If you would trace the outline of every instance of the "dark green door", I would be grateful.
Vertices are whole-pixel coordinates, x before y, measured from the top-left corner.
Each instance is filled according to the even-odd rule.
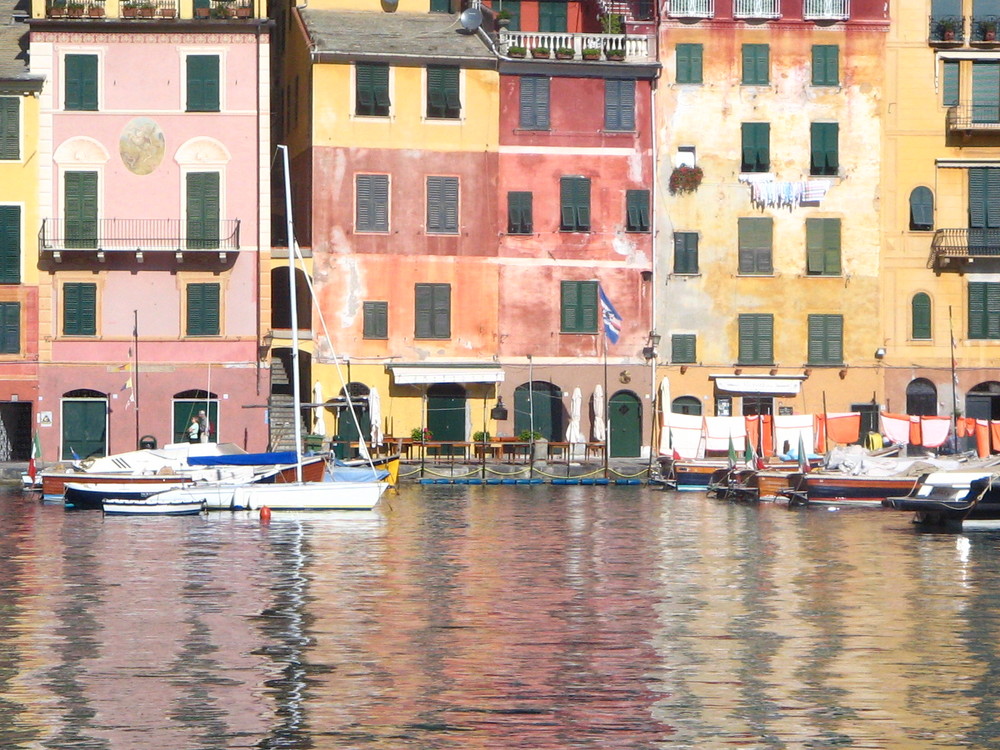
[[[349,408],[345,405],[338,408],[337,432],[334,436],[334,454],[339,458],[350,458],[361,453],[358,449],[351,448],[349,444],[353,442],[359,442],[359,435],[358,426]],[[371,430],[370,414],[367,399],[370,392],[368,387],[363,384],[351,382],[348,387],[351,395],[354,412],[361,429],[361,434],[366,442],[370,440]],[[345,395],[342,391],[341,396]]]
[[[641,406],[640,401],[634,393],[627,391],[620,391],[612,396],[609,402],[609,416],[610,422],[609,443],[609,457],[638,457],[641,453],[642,431]]]
[[[187,442],[187,430],[191,422],[192,417],[198,416],[200,411],[205,410],[209,421],[209,442],[217,442],[218,422],[218,401],[199,400],[175,400],[173,411],[173,442]]]
[[[102,457],[106,455],[107,449],[106,437],[107,415],[107,401],[103,399],[86,399],[84,400],[64,400],[62,406],[62,460],[71,460],[75,458]]]
[[[67,248],[97,248],[98,200],[97,196],[98,184],[98,172],[82,171],[67,171],[64,176],[64,202],[65,244]]]
[[[440,384],[429,386],[427,398],[427,428],[431,434],[430,440],[434,442],[464,442],[466,438],[466,394],[464,388],[456,384]],[[446,454],[452,452],[451,448],[444,446],[439,451]]]
[[[215,249],[219,247],[220,198],[220,186],[219,175],[216,171],[215,172],[189,173],[186,180],[187,196],[187,248],[192,249]]]
[[[551,442],[564,440],[564,409],[561,390],[553,384],[545,381],[534,381],[529,384],[522,384],[515,389],[514,398],[514,431],[515,436],[532,428],[543,438]]]

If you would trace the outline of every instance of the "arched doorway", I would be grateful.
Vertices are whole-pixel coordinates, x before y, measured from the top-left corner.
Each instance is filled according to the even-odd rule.
[[[965,407],[965,415],[970,418],[995,420],[1000,418],[1000,383],[993,381],[988,381],[979,384],[970,389],[966,396]]]
[[[62,396],[61,407],[62,441],[61,458],[65,460],[107,456],[108,399],[106,394],[94,390],[80,389],[67,392]]]
[[[178,393],[173,396],[172,442],[187,442],[186,432],[191,422],[192,418],[197,416],[205,410],[209,426],[207,442],[218,442],[219,416],[218,410],[219,404],[217,395],[204,390],[195,389]]]
[[[337,429],[334,439],[336,443],[334,447],[334,452],[337,457],[344,458],[355,455],[359,450],[350,448],[350,443],[359,441],[359,436],[364,435],[366,442],[371,434],[370,412],[368,402],[370,391],[368,386],[359,382],[350,382],[341,391],[337,406]],[[352,415],[346,399],[348,393],[350,396],[357,422]],[[360,434],[357,426],[360,425]]]
[[[697,397],[691,396],[681,396],[676,398],[672,401],[671,408],[672,413],[698,416],[702,415],[702,406],[701,402]]]
[[[466,392],[462,386],[453,383],[449,384],[437,384],[429,386],[427,393],[427,426],[433,442],[465,442],[467,433]],[[447,453],[451,450],[447,448],[441,448],[440,452]]]
[[[608,411],[610,424],[609,439],[609,457],[637,457],[641,455],[642,435],[642,424],[641,403],[637,395],[630,391],[618,391],[609,400]]]
[[[514,430],[515,436],[532,429],[547,441],[564,441],[565,427],[565,409],[562,399],[562,391],[558,386],[546,381],[534,381],[517,386],[514,392]]]
[[[276,329],[291,329],[291,315],[289,275],[289,270],[285,265],[271,270],[272,309],[271,314],[271,328]],[[306,330],[311,328],[311,301],[305,274],[302,270],[296,268],[296,305],[297,325],[300,330]]]
[[[907,415],[924,416],[936,416],[938,410],[936,386],[929,380],[924,378],[917,378],[909,383],[906,390],[906,411]]]

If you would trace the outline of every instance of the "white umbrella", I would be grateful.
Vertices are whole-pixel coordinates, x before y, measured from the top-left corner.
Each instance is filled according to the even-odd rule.
[[[313,434],[325,435],[326,431],[325,422],[325,406],[323,406],[323,391],[322,384],[318,381],[316,381],[313,388],[313,402],[320,405],[314,407],[314,419]]]
[[[373,446],[381,446],[383,443],[383,433],[381,427],[381,419],[382,421],[380,398],[377,388],[373,387],[370,390],[368,399],[369,403],[369,413],[371,428],[371,441]]]
[[[575,387],[572,394],[571,403],[570,421],[567,429],[566,436],[567,442],[571,444],[570,453],[572,453],[572,444],[584,443],[586,441],[581,429],[582,393],[580,387]]]
[[[660,419],[660,436],[659,453],[662,455],[669,455],[671,451],[670,418],[672,404],[671,401],[670,384],[668,378],[664,377],[661,381],[659,397]]]
[[[600,385],[596,385],[593,396],[593,411],[594,417],[593,430],[593,434],[595,442],[604,443],[606,433],[605,426],[605,408],[603,387]]]

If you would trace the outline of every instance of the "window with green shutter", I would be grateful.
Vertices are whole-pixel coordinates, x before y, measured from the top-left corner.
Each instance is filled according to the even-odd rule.
[[[837,218],[812,218],[806,220],[807,250],[807,274],[812,275],[839,275],[841,271],[841,220]]]
[[[389,200],[389,176],[384,174],[358,174],[356,178],[356,207],[355,232],[388,232],[389,228],[388,216]]]
[[[568,29],[567,22],[567,2],[564,0],[557,0],[553,1],[543,0],[539,3],[539,26],[538,30],[541,32],[549,32],[566,33]]]
[[[611,131],[635,131],[635,80],[629,79],[606,79],[605,84],[605,129]]]
[[[811,124],[811,156],[810,175],[837,175],[839,167],[839,125],[835,123],[815,123]]]
[[[436,234],[458,234],[459,186],[459,179],[455,177],[445,177],[433,176],[427,178],[427,221],[426,232]]]
[[[676,82],[680,84],[703,84],[703,44],[676,44],[675,53],[676,75]]]
[[[927,186],[918,186],[912,190],[909,198],[910,214],[910,229],[916,231],[924,231],[933,229],[933,193]]]
[[[974,123],[987,123],[991,124],[1000,122],[1000,62],[975,60],[972,65],[972,119]]]
[[[21,349],[20,342],[20,331],[21,327],[20,316],[21,307],[19,302],[1,302],[0,307],[0,354],[19,354]]]
[[[368,339],[388,339],[388,301],[363,301],[363,338]]]
[[[696,354],[696,334],[673,334],[671,337],[671,364],[687,364],[696,363],[697,359]]]
[[[64,336],[96,336],[96,303],[97,285],[93,283],[67,283],[62,286],[63,298],[63,323],[62,330]]]
[[[911,301],[911,338],[915,340],[928,340],[932,338],[931,308],[931,300],[928,294],[921,292],[914,295]]]
[[[835,315],[815,314],[808,316],[808,363],[812,365],[839,365],[843,363],[843,315]]]
[[[561,210],[560,231],[579,232],[585,232],[590,230],[590,206],[591,182],[589,178],[581,177],[562,177],[560,181],[560,206]]]
[[[960,90],[960,62],[957,60],[946,60],[943,62],[942,77],[942,105],[948,107],[956,106],[959,104]]]
[[[768,365],[773,363],[773,314],[740,314],[738,318],[738,363],[748,365]]]
[[[970,255],[996,255],[1000,246],[1000,233],[996,230],[1000,229],[1000,168],[976,167],[968,169],[968,210],[969,218],[968,246]]]
[[[187,112],[218,112],[220,108],[220,59],[218,55],[188,55],[186,59],[187,85]]]
[[[650,232],[650,190],[626,190],[626,232]]]
[[[433,119],[458,119],[461,114],[459,75],[460,71],[458,67],[446,66],[427,66],[427,117]]]
[[[21,280],[21,206],[8,206],[0,206],[0,284],[19,284]]]
[[[520,0],[504,0],[502,7],[509,15],[509,22],[507,28],[510,31],[521,31],[521,4]]]
[[[417,283],[415,287],[415,337],[423,339],[446,339],[451,337],[450,320],[450,302],[451,288],[450,284],[432,283]]]
[[[839,45],[812,45],[812,86],[839,86]]]
[[[67,248],[96,248],[98,231],[98,173],[90,171],[66,171],[64,175],[64,222],[65,242]]]
[[[509,191],[508,196],[508,234],[533,234],[533,215],[532,211],[533,195],[531,191]]]
[[[193,283],[187,285],[186,292],[187,303],[186,308],[186,336],[218,336],[220,332],[220,283]]]
[[[521,76],[520,81],[519,104],[519,127],[528,130],[548,130],[550,126],[549,114],[550,100],[550,78],[542,76]]]
[[[740,274],[771,274],[773,270],[772,256],[773,220],[769,217],[740,217],[738,221],[738,270]]]
[[[64,59],[64,106],[66,110],[83,111],[96,111],[98,107],[98,55],[86,54],[67,54]]]
[[[186,220],[187,238],[186,245],[188,249],[217,249],[220,244],[220,176],[218,172],[193,172],[186,175]]]
[[[0,97],[0,160],[18,160],[20,156],[20,101],[18,97]]]
[[[598,329],[598,281],[561,281],[561,333],[596,333]]]
[[[390,111],[389,84],[389,68],[388,64],[372,63],[356,63],[355,68],[355,114],[359,116],[388,116]]]
[[[698,262],[698,245],[699,235],[695,232],[674,232],[674,258],[673,273],[678,274],[692,275],[699,273]]]
[[[741,172],[768,172],[770,167],[769,156],[770,134],[770,123],[742,123],[741,129],[742,135],[742,151]]]
[[[968,282],[968,321],[969,339],[1000,339],[1000,282]]]
[[[769,44],[742,44],[742,84],[747,85],[767,85],[769,81]]]

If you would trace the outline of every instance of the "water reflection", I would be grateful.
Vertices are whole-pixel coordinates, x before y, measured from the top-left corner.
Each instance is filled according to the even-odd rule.
[[[0,493],[0,629],[0,748],[492,748],[819,747],[1000,747],[997,708],[1000,535],[917,535],[900,515],[870,511],[786,510],[772,506],[746,507],[641,487],[408,487],[391,507],[368,515],[276,516],[266,525],[250,514],[168,519],[106,519]]]

